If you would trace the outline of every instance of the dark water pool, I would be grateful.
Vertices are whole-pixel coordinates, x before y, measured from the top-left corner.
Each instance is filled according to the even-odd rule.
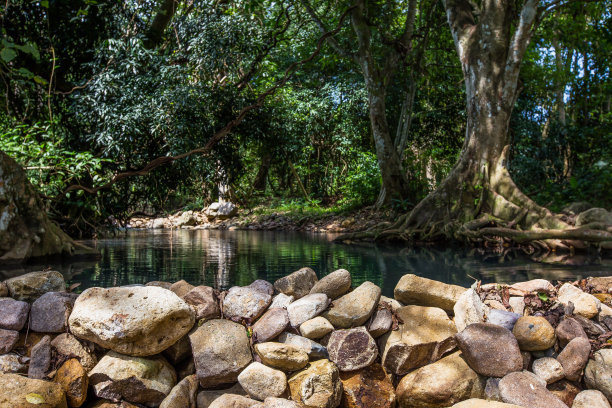
[[[154,280],[175,281],[183,279],[195,285],[204,284],[224,289],[234,285],[246,285],[257,279],[265,279],[271,282],[304,266],[312,267],[320,277],[341,267],[350,271],[355,285],[367,280],[372,281],[383,288],[383,294],[392,295],[394,287],[401,276],[410,273],[446,282],[469,286],[476,278],[488,282],[510,282],[535,278],[558,279],[568,280],[592,276],[612,275],[612,261],[580,257],[565,259],[560,257],[549,259],[560,263],[536,263],[514,253],[504,257],[479,255],[460,249],[408,249],[399,246],[379,245],[348,245],[331,242],[333,235],[278,232],[199,230],[151,230],[147,231],[130,231],[125,237],[89,242],[101,251],[101,258],[96,261],[31,265],[17,268],[0,268],[0,279],[49,267],[61,271],[70,283],[82,282],[79,290],[93,286],[105,287],[129,284],[140,284]]]

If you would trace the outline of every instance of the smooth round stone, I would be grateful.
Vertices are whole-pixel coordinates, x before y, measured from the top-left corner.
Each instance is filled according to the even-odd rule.
[[[330,358],[338,367],[342,371],[352,371],[361,369],[370,365],[374,362],[378,355],[378,349],[374,340],[364,326],[352,329],[334,331],[330,337],[327,347]]]
[[[253,321],[264,313],[272,301],[272,297],[268,294],[249,287],[231,287],[227,293],[223,301],[223,314],[226,318],[237,321],[244,320]]]
[[[502,378],[499,384],[500,394],[504,402],[518,405],[523,407],[536,408],[568,408],[563,402],[547,389],[544,381],[532,374],[523,372],[513,372]]]
[[[294,327],[298,327],[304,322],[317,316],[326,309],[330,302],[329,298],[325,294],[319,293],[315,293],[304,296],[287,306],[287,311],[290,323]]]
[[[285,373],[266,366],[258,362],[253,362],[238,375],[238,381],[245,391],[253,398],[259,400],[263,400],[269,397],[279,397],[285,393],[287,385],[287,379]]]
[[[307,353],[302,349],[296,346],[280,343],[269,342],[265,343],[260,343],[255,345],[255,351],[263,363],[271,367],[277,368],[288,372],[298,370],[303,368],[308,364],[309,358]]]
[[[323,337],[332,332],[334,328],[328,320],[320,316],[315,317],[315,318],[308,320],[301,324],[299,329],[302,336],[311,339],[319,339]]]
[[[495,309],[491,309],[488,314],[487,318],[487,322],[493,324],[500,326],[512,331],[516,322],[521,316],[519,314],[502,310]]]
[[[548,349],[554,346],[556,339],[555,330],[545,318],[536,316],[523,316],[517,320],[512,332],[517,340],[521,350],[530,351],[539,351]]]
[[[274,285],[269,282],[264,280],[258,279],[253,282],[249,285],[247,287],[254,289],[267,294],[271,296],[274,294]]]
[[[533,362],[532,369],[533,373],[542,379],[548,384],[553,383],[560,380],[565,377],[563,367],[560,362],[553,358],[549,357],[545,357],[537,359]]]
[[[333,302],[333,306],[322,315],[336,328],[349,328],[359,326],[363,324],[368,320],[375,310],[378,304],[381,294],[381,289],[376,285],[371,282],[365,282],[351,292],[341,297]]]
[[[293,296],[296,300],[309,294],[312,288],[318,280],[315,271],[306,267],[292,273],[275,281],[274,286],[275,290],[289,296]]]
[[[351,277],[350,272],[344,269],[339,269],[325,276],[312,287],[310,293],[323,293],[333,300],[343,295],[349,291],[351,287]]]
[[[605,398],[604,394],[597,390],[585,390],[576,395],[573,403],[572,408],[611,408],[610,404],[606,398]]]
[[[209,408],[253,408],[257,405],[259,405],[258,401],[243,396],[232,394],[223,394],[223,395],[214,400],[209,406]]]
[[[567,317],[561,321],[555,330],[556,335],[559,341],[560,346],[564,347],[573,339],[577,337],[588,339],[588,338],[581,324],[575,319],[571,317]]]
[[[253,338],[253,342],[267,342],[277,337],[285,330],[289,323],[289,317],[286,308],[278,308],[269,308],[257,322],[252,326]]]
[[[582,372],[586,365],[591,351],[591,345],[589,340],[579,337],[578,337],[571,340],[556,358],[562,366],[567,379],[571,381],[577,381],[580,379]]]

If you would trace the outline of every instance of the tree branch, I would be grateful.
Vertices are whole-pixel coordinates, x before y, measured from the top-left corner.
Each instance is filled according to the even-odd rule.
[[[444,0],[444,5],[446,12],[448,22],[458,55],[465,74],[466,70],[465,67],[467,62],[472,36],[476,29],[476,23],[472,12],[472,8],[468,0]]]
[[[147,38],[145,42],[145,47],[151,49],[158,45],[161,41],[165,30],[169,24],[176,11],[179,1],[180,0],[163,0],[159,10],[155,16],[151,25],[147,33]]]

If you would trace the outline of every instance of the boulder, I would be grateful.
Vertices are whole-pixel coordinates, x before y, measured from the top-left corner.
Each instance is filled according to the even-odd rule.
[[[550,357],[543,357],[533,361],[532,370],[534,374],[543,380],[548,384],[550,384],[560,380],[565,377],[564,369],[560,362],[554,358]]]
[[[63,333],[54,338],[51,342],[51,346],[54,351],[56,356],[61,359],[66,359],[72,357],[76,357],[79,361],[87,373],[97,365],[97,359],[94,353],[81,344],[77,338],[68,333]]]
[[[508,404],[501,402],[484,400],[482,399],[470,399],[458,403],[453,405],[451,408],[522,408],[517,405],[512,404]]]
[[[209,406],[209,408],[255,408],[261,404],[257,401],[240,395],[230,394],[223,394],[212,402]]]
[[[19,338],[19,332],[14,330],[10,330],[0,329],[0,355],[10,352],[16,344]]]
[[[195,320],[191,307],[169,290],[153,286],[143,287],[89,288],[78,297],[69,320],[70,331],[77,337],[91,341],[103,347],[125,354],[137,356],[147,356],[159,353],[183,337],[192,327]]]
[[[573,310],[574,314],[582,316],[588,319],[592,319],[598,314],[601,307],[601,302],[594,296],[586,293],[569,283],[565,283],[558,291],[558,301],[565,306],[568,306],[570,302],[573,304],[574,308]]]
[[[612,349],[603,349],[596,351],[593,355],[593,359],[590,359],[584,371],[584,381],[588,388],[598,390],[604,394],[609,401],[612,401]]]
[[[195,316],[196,320],[218,318],[220,317],[220,310],[217,297],[213,288],[208,286],[197,286],[192,289],[183,296],[183,300],[193,308],[195,312]]]
[[[209,217],[211,215],[218,219],[223,220],[228,219],[234,216],[238,213],[238,209],[234,203],[228,202],[222,202],[217,206],[214,212],[209,205],[209,211],[206,212]]]
[[[315,359],[328,358],[328,352],[326,348],[320,344],[304,337],[292,334],[293,333],[283,332],[278,338],[278,342],[295,346],[301,349],[306,352],[311,359]]]
[[[332,332],[334,328],[328,320],[321,316],[318,316],[306,321],[299,326],[299,328],[301,335],[307,338],[316,340],[321,338]]]
[[[563,402],[548,390],[541,379],[534,378],[535,376],[522,372],[514,372],[508,374],[500,380],[499,386],[501,397],[504,402],[530,408],[568,408]]]
[[[374,313],[371,318],[367,326],[368,330],[372,336],[372,337],[377,338],[388,332],[391,328],[393,323],[393,317],[390,308],[383,307],[379,307]]]
[[[478,323],[484,322],[486,314],[489,312],[489,308],[481,301],[480,297],[474,289],[470,288],[459,296],[454,306],[454,320],[458,333],[465,329],[468,325]]]
[[[389,377],[380,364],[374,364],[357,371],[340,373],[340,378],[343,388],[341,408],[394,408],[396,404],[395,390]]]
[[[28,377],[35,379],[44,379],[51,370],[52,359],[51,346],[51,336],[45,336],[32,348],[28,373]]]
[[[239,374],[252,360],[250,345],[245,326],[223,319],[213,319],[204,323],[189,336],[191,342],[197,377],[202,388],[209,388],[224,384],[236,382]]]
[[[385,368],[395,374],[402,375],[415,368],[428,364],[437,360],[443,355],[455,347],[454,336],[456,332],[455,326],[444,310],[434,307],[428,307],[411,305],[398,309],[396,313],[403,323],[399,324],[398,330],[390,331],[379,339],[380,348],[382,352],[382,362]]]
[[[511,372],[522,371],[523,361],[517,340],[507,328],[489,323],[477,323],[467,326],[463,331],[456,335],[457,344],[469,366],[480,375],[491,377],[502,377]]]
[[[257,322],[252,326],[253,340],[255,342],[267,342],[279,336],[287,327],[289,323],[289,316],[287,310],[284,308],[269,308]]]
[[[147,283],[146,282],[145,286],[155,286],[170,290],[172,283],[163,281],[152,281]]]
[[[458,300],[460,295],[468,289],[455,285],[451,285],[411,274],[407,274],[402,277],[395,288],[394,293],[394,298],[406,305],[414,305],[436,307],[440,308],[448,312],[452,312],[455,304]]]
[[[15,300],[11,298],[0,298],[0,329],[15,330],[19,331],[24,327],[28,317],[30,306],[27,302]]]
[[[263,363],[268,366],[289,372],[298,370],[303,368],[307,365],[309,360],[308,355],[303,349],[289,344],[276,343],[272,342],[268,342],[264,343],[255,344],[255,351]]]
[[[518,319],[512,331],[518,342],[520,349],[526,351],[539,351],[549,349],[554,345],[556,340],[555,331],[548,321],[545,318],[537,316],[523,316]]]
[[[197,404],[196,400],[198,385],[198,381],[195,375],[189,375],[182,380],[175,386],[172,389],[160,405],[160,408],[196,408]]]
[[[175,366],[191,357],[192,355],[191,344],[188,335],[186,335],[179,340],[168,348],[163,351],[162,353],[171,364]]]
[[[289,296],[293,296],[296,299],[306,296],[318,281],[315,271],[310,268],[303,268],[279,279],[274,284],[275,290]]]
[[[252,288],[246,287],[232,287],[226,294],[223,301],[223,315],[227,318],[236,321],[246,320],[253,321],[263,314],[271,303],[272,297],[268,294]]]
[[[176,224],[178,227],[187,226],[193,226],[197,225],[198,221],[196,216],[194,215],[193,211],[186,211],[181,214],[179,218],[177,219]]]
[[[505,310],[491,309],[488,314],[486,319],[488,323],[494,324],[505,328],[512,331],[516,322],[521,316],[517,313],[511,312]]]
[[[294,327],[298,327],[303,323],[319,315],[327,308],[330,303],[329,297],[322,293],[313,293],[305,296],[288,305],[286,309],[289,317],[290,324]]]
[[[77,359],[73,358],[65,361],[58,369],[54,378],[54,382],[60,384],[66,395],[67,402],[70,407],[79,407],[83,405],[87,397],[88,381],[88,377],[86,371]]]
[[[313,362],[305,369],[294,374],[288,381],[291,396],[293,400],[307,408],[335,408],[339,406],[342,398],[342,384],[339,378],[339,372],[335,364],[328,360],[322,359]]]
[[[272,302],[269,307],[270,309],[273,308],[287,308],[289,304],[293,302],[295,297],[286,295],[284,293],[280,293],[273,297]]]
[[[587,279],[586,288],[592,293],[612,293],[612,276],[605,276],[603,277],[591,277]]]
[[[381,295],[381,289],[376,285],[371,282],[366,281],[351,292],[335,300],[331,308],[326,311],[323,315],[334,327],[344,329],[363,325],[370,317],[376,309]]]
[[[184,280],[181,280],[174,283],[170,286],[169,290],[176,294],[178,297],[183,298],[187,293],[193,289],[195,287]]]
[[[610,404],[606,398],[604,394],[599,391],[595,390],[585,390],[576,395],[573,403],[572,408],[611,408]]]
[[[463,400],[471,398],[482,398],[484,394],[485,380],[473,371],[463,359],[460,352],[456,352],[438,361],[415,370],[403,377],[396,390],[398,401],[400,408],[437,408],[448,407]]]
[[[65,292],[65,283],[63,275],[56,271],[46,271],[42,272],[33,272],[9,279],[5,281],[9,290],[10,296],[14,299],[22,301],[31,302],[35,300],[39,297],[48,292]]]
[[[27,408],[31,407],[50,408],[67,408],[66,398],[64,392],[59,384],[51,382],[28,378],[15,374],[4,374],[0,373],[0,407],[13,408]]]
[[[151,407],[158,407],[175,385],[177,380],[175,371],[162,356],[150,357],[136,357],[123,355],[110,350],[89,373],[89,382],[98,397],[117,402],[123,399],[130,402]]]
[[[570,341],[557,357],[557,359],[562,366],[566,378],[571,381],[579,381],[583,371],[588,361],[591,350],[591,345],[588,339],[577,337]]]
[[[526,293],[538,292],[542,292],[549,293],[554,291],[555,289],[551,282],[547,280],[543,279],[534,279],[532,280],[515,283],[510,286],[511,289],[517,290]]]
[[[353,371],[362,369],[372,364],[378,356],[378,349],[374,340],[363,326],[351,329],[333,331],[327,345],[330,360],[334,362],[340,371]]]
[[[0,355],[0,373],[13,373],[26,374],[28,369],[27,365],[28,357],[23,357],[17,354],[13,353],[9,353]]]
[[[75,301],[78,296],[77,294],[62,292],[47,292],[34,301],[31,307],[30,316],[30,329],[35,332],[54,333],[61,333],[65,332],[68,326],[68,319],[72,311]]]
[[[238,381],[243,388],[249,395],[250,397],[261,401],[269,397],[280,397],[286,392],[287,384],[287,379],[284,372],[268,367],[258,362],[253,362],[240,373],[238,377]]]
[[[337,298],[343,295],[349,291],[351,287],[351,273],[344,269],[338,269],[322,278],[320,281],[316,282],[310,291],[311,294],[316,293],[322,293],[327,295],[332,300]]]
[[[586,225],[592,223],[600,223],[606,225],[612,225],[612,213],[603,208],[591,208],[583,212],[582,212],[576,217],[575,224],[577,227]]]
[[[565,317],[559,324],[555,329],[555,333],[561,347],[565,347],[571,340],[578,337],[588,339],[588,338],[581,324],[575,319],[571,317]]]

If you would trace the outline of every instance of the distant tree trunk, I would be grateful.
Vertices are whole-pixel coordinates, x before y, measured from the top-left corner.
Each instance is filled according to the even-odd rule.
[[[148,48],[153,48],[160,44],[163,38],[163,35],[171,20],[174,15],[179,4],[179,0],[161,0],[156,14],[146,35],[145,46]]]
[[[272,155],[267,152],[262,155],[261,160],[260,166],[257,173],[252,185],[254,191],[261,192],[265,192],[265,189],[269,171],[271,166]]]

